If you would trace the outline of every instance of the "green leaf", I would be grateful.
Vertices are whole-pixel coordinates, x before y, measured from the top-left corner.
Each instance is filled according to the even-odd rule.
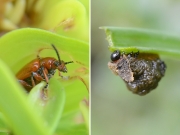
[[[78,110],[73,112],[74,111],[64,113],[64,114],[59,125],[57,129],[57,132],[59,132],[64,135],[72,134],[83,135],[87,135],[88,133],[87,128],[89,131],[89,105],[88,100],[85,99],[79,103],[80,109],[81,111]]]
[[[5,133],[6,134],[10,132],[8,124],[8,122],[2,113],[0,111],[0,133]]]
[[[36,113],[32,108],[32,107],[27,101],[25,97],[25,92],[24,94],[22,88],[18,85],[14,76],[6,65],[0,60],[0,72],[1,76],[0,81],[0,87],[1,85],[0,94],[1,98],[0,99],[0,109],[6,118],[8,123],[10,126],[14,134],[23,135],[27,134],[25,135],[39,134],[48,135],[49,133],[48,129],[44,127],[43,121]]]
[[[58,132],[62,134],[63,135],[68,135],[70,134],[77,135],[75,134],[80,135],[87,135],[88,133],[87,129],[86,125],[87,126],[84,122],[84,119],[81,113],[79,112],[81,111],[74,111],[76,112],[66,113],[67,114],[62,117],[60,124],[59,124],[56,132]]]
[[[84,65],[88,67],[89,61],[88,63],[89,53],[89,47],[87,43],[79,41],[74,39],[68,38],[43,30],[31,28],[25,28],[23,29],[15,30],[6,34],[0,38],[0,48],[1,52],[0,55],[1,59],[2,59],[7,62],[7,64],[11,67],[15,67],[11,69],[16,72],[30,60],[37,58],[37,55],[40,50],[41,49],[45,49],[40,52],[40,56],[48,56],[46,55],[57,57],[54,51],[51,46],[51,44],[54,44],[58,49],[60,53],[61,57],[61,59],[69,60],[73,60],[82,62]],[[20,61],[19,63],[17,62]]]
[[[75,83],[70,83],[70,85],[68,81],[68,85],[64,88],[66,88],[66,102],[65,106],[61,120],[59,124],[56,132],[63,133],[63,135],[70,134],[71,134],[72,131],[74,135],[75,134],[82,132],[88,133],[87,129],[87,123],[89,116],[90,115],[84,115],[84,119],[83,116],[83,115],[81,111],[80,104],[84,98],[88,98],[89,93],[88,92],[86,89],[85,85],[83,90],[81,87],[82,87],[82,82],[81,82],[77,80],[76,79]],[[84,134],[83,134],[81,135],[86,135]],[[85,121],[86,119],[87,121]],[[64,85],[64,82],[63,83]],[[77,89],[74,89],[75,88]]]
[[[87,100],[83,100],[80,104],[80,108],[82,112],[84,120],[85,120],[87,128],[89,128],[89,102]]]
[[[33,105],[38,112],[38,115],[43,117],[46,123],[47,128],[50,128],[51,132],[50,130],[51,134],[52,134],[56,128],[58,124],[64,108],[65,100],[65,92],[59,81],[53,78],[52,78],[49,83],[49,89],[48,87],[47,91],[42,91],[43,87],[44,87],[44,83],[41,83],[32,89],[28,97],[29,102]],[[48,97],[45,97],[46,96]]]
[[[155,53],[171,56],[169,57],[180,57],[180,52],[179,54],[180,46],[180,37],[173,35],[167,34],[163,34],[165,33],[150,30],[134,28],[128,28],[110,27],[100,27],[105,30],[109,44],[109,48],[112,52],[113,51],[117,49],[128,53],[133,51],[135,52],[139,50],[140,52]]]

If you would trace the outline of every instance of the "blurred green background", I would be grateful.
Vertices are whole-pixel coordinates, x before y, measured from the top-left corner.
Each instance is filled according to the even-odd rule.
[[[179,86],[180,74],[179,70],[180,66],[180,60],[176,59],[172,59],[165,56],[160,56],[162,60],[164,60],[167,66],[166,74],[165,75],[160,82],[158,87],[147,95],[142,97],[134,94],[127,90],[125,84],[120,77],[116,76],[108,69],[107,64],[110,59],[110,52],[108,49],[108,43],[104,31],[99,29],[100,26],[108,26],[133,27],[151,29],[163,31],[163,32],[176,34],[180,36],[180,0],[112,0],[114,1],[106,0],[97,0],[99,1],[91,0],[91,17],[92,15],[91,24],[91,43],[92,47],[91,54],[92,67],[91,86],[92,91],[91,96],[92,101],[91,114],[91,131],[92,135],[165,135],[180,135],[180,90]]]

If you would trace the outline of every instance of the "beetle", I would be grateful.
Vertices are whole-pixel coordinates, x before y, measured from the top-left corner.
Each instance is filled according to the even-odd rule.
[[[44,87],[45,90],[48,86],[48,82],[51,77],[55,74],[56,70],[56,68],[59,72],[60,75],[60,72],[67,73],[67,69],[66,65],[70,63],[73,63],[73,61],[65,62],[64,61],[60,59],[60,56],[55,46],[52,43],[52,46],[55,51],[58,58],[58,60],[52,57],[48,57],[42,58],[38,55],[36,59],[33,60],[24,66],[16,75],[17,78],[20,83],[27,91],[28,92],[36,85],[42,81],[45,81],[46,83],[46,85]],[[62,77],[64,76],[59,75]]]

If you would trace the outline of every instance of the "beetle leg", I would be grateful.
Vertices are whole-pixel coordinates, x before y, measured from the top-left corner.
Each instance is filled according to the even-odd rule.
[[[27,83],[27,82],[23,80],[18,80],[20,84],[21,82],[21,85],[28,88],[32,88],[32,86]]]
[[[58,72],[60,77],[64,80],[68,80],[69,78],[69,76],[62,76],[60,71]]]
[[[46,85],[44,86],[43,90],[46,90],[48,86],[48,80],[49,82],[46,72],[45,74],[45,70],[43,68],[43,73],[46,81]]]
[[[34,80],[34,78],[38,81],[40,81],[45,80],[40,76],[42,75],[37,74],[39,73],[33,72],[32,71],[31,76]]]
[[[49,80],[48,79],[47,72],[46,74],[47,69],[45,72],[45,69],[42,65],[41,60],[41,56],[40,58],[39,54],[37,54],[37,58],[39,59],[40,65],[41,68],[46,82],[47,84]]]
[[[49,81],[46,73],[44,68],[42,66],[42,70],[44,77],[43,79],[42,76],[35,72],[30,73],[33,75],[31,75],[31,79],[33,87],[35,86],[35,84],[34,77],[37,81],[41,81],[44,80],[45,77],[46,83],[46,84],[43,89],[44,90],[45,88],[46,90],[49,84],[48,85],[48,81]]]
[[[49,80],[45,71],[45,69],[46,68],[42,67],[42,71],[46,82],[48,83]]]
[[[34,78],[33,71],[31,74],[31,78],[32,86],[34,87],[35,86],[35,82],[33,76]]]
[[[48,83],[49,80],[45,69],[42,65],[41,68],[46,82],[46,84],[43,89],[44,90],[45,90],[46,90],[49,84]],[[46,93],[44,93],[46,96],[47,93],[44,91]]]
[[[62,76],[60,71],[58,70],[59,75],[62,79],[67,80],[69,79],[69,76]]]
[[[44,90],[46,90],[49,85],[47,82],[43,89]]]
[[[34,77],[37,81],[41,81],[44,80],[38,73],[34,72],[32,72],[31,80],[32,82],[33,88],[35,85]],[[48,85],[48,78],[45,72],[44,68],[42,68],[42,71],[46,81],[46,85],[44,86],[43,90],[46,89],[47,89]]]
[[[46,89],[47,89],[48,85],[48,81],[49,81],[48,77],[48,73],[47,69],[43,67],[41,63],[41,59],[39,55],[37,55],[38,58],[40,62],[40,67],[42,72],[44,76],[44,77],[43,81],[45,78],[46,84],[43,89],[43,90]]]

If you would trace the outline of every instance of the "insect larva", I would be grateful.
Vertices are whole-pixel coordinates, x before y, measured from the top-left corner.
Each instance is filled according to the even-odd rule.
[[[147,54],[143,53],[139,54],[139,53],[121,54],[120,51],[116,50],[111,55],[111,62],[108,63],[108,67],[117,75],[118,75],[123,79],[126,84],[128,89],[134,93],[140,95],[144,95],[148,93],[152,90],[156,88],[158,85],[158,83],[164,75],[165,73],[166,67],[165,63],[161,60],[160,59],[158,55],[154,54]]]

